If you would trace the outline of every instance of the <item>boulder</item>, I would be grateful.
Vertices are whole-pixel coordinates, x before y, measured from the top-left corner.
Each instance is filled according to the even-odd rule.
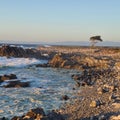
[[[30,85],[30,83],[29,82],[25,82],[15,81],[10,81],[8,85],[4,85],[5,88],[9,88],[14,87],[18,88],[21,87],[29,87]]]
[[[17,79],[17,76],[15,74],[11,74],[9,75],[5,75],[1,76],[1,80],[5,81],[6,80]]]
[[[48,57],[42,56],[40,51],[36,49],[25,49],[21,47],[8,45],[2,45],[4,46],[0,47],[0,56],[13,57],[26,57],[24,58],[29,57],[34,58],[32,57],[45,59]]]
[[[16,78],[18,77],[14,74],[9,74],[11,75],[6,75],[0,76],[0,83],[5,81],[6,80],[18,79]]]
[[[53,110],[46,116],[48,116],[48,120],[65,120],[61,114]]]
[[[104,103],[101,103],[98,99],[97,101],[93,100],[92,102],[91,100],[90,107],[93,107],[94,108],[99,106],[103,104]]]
[[[114,115],[112,116],[111,116],[109,120],[120,120],[120,115],[115,115],[117,116]]]
[[[29,120],[31,119],[35,120],[33,119],[40,120],[45,120],[46,118],[46,116],[44,110],[41,108],[35,108],[37,109],[32,109],[25,115],[23,119],[27,119],[26,118],[28,119],[29,117]]]
[[[3,117],[4,118],[0,118],[0,120],[9,120],[7,118]]]
[[[77,64],[78,67],[78,63],[74,60],[72,60],[71,56],[64,54],[57,54],[49,61],[49,65],[52,67],[61,68],[71,69],[69,68],[75,68]]]
[[[61,99],[62,100],[63,100],[67,101],[69,98],[67,95],[63,95]]]
[[[43,63],[45,64],[37,64],[36,67],[49,67],[51,66],[47,63]]]

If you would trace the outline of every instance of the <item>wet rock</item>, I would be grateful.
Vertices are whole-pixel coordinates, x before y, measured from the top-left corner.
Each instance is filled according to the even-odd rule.
[[[72,79],[76,80],[80,80],[80,76],[82,75],[78,74],[76,75],[72,75],[72,77],[71,75]]]
[[[23,120],[22,117],[15,116],[10,120]]]
[[[41,58],[45,59],[46,57],[41,55],[41,52],[39,50],[33,49],[25,49],[21,47],[8,45],[2,45],[4,46],[0,47],[0,56],[5,56],[9,58],[10,57],[26,57],[24,58],[28,57],[32,57],[33,59],[33,57],[37,58]]]
[[[0,118],[0,120],[9,120],[7,118],[3,117],[4,118]]]
[[[9,84],[4,86],[5,88],[9,88],[13,87],[17,88],[24,87],[29,87],[30,85],[30,83],[29,82],[25,82],[15,81],[10,81]]]
[[[63,100],[67,101],[69,98],[67,95],[63,95],[61,98],[61,100]]]
[[[50,65],[45,63],[46,64],[37,64],[36,67],[50,67]]]
[[[56,112],[54,110],[50,112],[47,116],[48,116],[48,120],[65,120],[61,114]]]
[[[107,120],[107,117],[104,115],[100,115],[98,118],[98,120]]]
[[[15,116],[10,120],[49,120],[45,114],[44,110],[41,108],[37,108],[35,109],[31,109],[29,112],[22,116]]]
[[[11,75],[6,75],[0,76],[1,81],[9,80],[13,79],[17,79],[17,76],[14,74],[9,74]]]
[[[119,71],[120,71],[120,61],[118,62],[116,62],[114,68],[115,69]]]
[[[37,109],[32,109],[25,115],[24,119],[29,118],[29,119],[33,119],[42,120],[46,118],[46,116],[44,110],[41,108],[35,108]]]

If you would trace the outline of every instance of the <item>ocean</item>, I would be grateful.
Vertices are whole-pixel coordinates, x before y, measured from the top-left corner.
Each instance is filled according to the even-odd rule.
[[[0,85],[0,118],[4,117],[11,118],[15,116],[21,116],[26,113],[31,109],[33,108],[42,107],[47,112],[53,109],[57,109],[66,101],[62,101],[61,98],[62,95],[67,95],[74,98],[74,95],[76,91],[72,89],[74,86],[74,82],[71,77],[72,74],[77,73],[77,71],[57,68],[47,68],[37,67],[34,65],[39,64],[45,63],[49,62],[47,60],[43,60],[32,58],[16,58],[12,57],[10,58],[4,57],[0,57],[0,76],[7,74],[7,75],[12,74],[16,74],[18,80],[25,82],[27,81],[30,82],[30,87],[22,88],[4,88],[3,86],[9,83],[7,82],[9,81],[2,82]],[[36,47],[38,46],[26,45],[28,46],[21,45],[24,47]]]

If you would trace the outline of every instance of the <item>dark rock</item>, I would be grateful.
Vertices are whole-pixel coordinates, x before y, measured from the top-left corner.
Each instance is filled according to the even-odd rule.
[[[103,94],[104,93],[109,92],[109,88],[106,88],[106,87],[102,89]]]
[[[35,108],[37,109],[32,109],[26,114],[24,118],[28,118],[29,117],[30,118],[42,120],[45,118],[46,118],[46,116],[44,110],[41,108]]]
[[[14,74],[9,74],[11,75],[6,75],[0,76],[1,81],[9,80],[13,79],[17,79],[17,76]]]
[[[98,118],[98,120],[107,120],[107,117],[104,115],[100,115]]]
[[[46,64],[37,64],[36,67],[50,67],[50,65],[45,63]]]
[[[80,74],[76,74],[78,75],[72,75],[71,77],[75,80],[80,80]]]
[[[65,120],[61,114],[56,112],[54,110],[47,115],[48,116],[48,120]]]
[[[0,83],[4,81],[2,79],[1,80],[2,76],[0,76]]]
[[[70,98],[66,95],[63,95],[61,99],[61,100],[65,100],[65,101],[69,99]]]
[[[9,84],[4,86],[6,88],[17,87],[15,88],[24,87],[29,87],[30,86],[29,82],[25,82],[15,81],[10,81]]]
[[[4,118],[0,118],[0,120],[9,120],[7,118],[3,117]]]
[[[2,45],[4,46],[0,47],[0,56],[5,56],[9,58],[10,57],[26,57],[24,58],[28,57],[33,58],[33,57],[37,58],[41,58],[46,59],[46,57],[45,56],[41,56],[41,52],[39,50],[35,49],[25,49],[21,47],[6,45]]]
[[[15,116],[10,120],[22,120],[22,118],[17,116]]]

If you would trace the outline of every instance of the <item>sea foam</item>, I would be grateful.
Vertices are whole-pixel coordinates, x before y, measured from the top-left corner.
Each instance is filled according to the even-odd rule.
[[[0,67],[26,67],[24,66],[35,64],[40,64],[48,62],[44,60],[40,60],[33,58],[15,58],[11,57],[13,58],[0,57]]]

